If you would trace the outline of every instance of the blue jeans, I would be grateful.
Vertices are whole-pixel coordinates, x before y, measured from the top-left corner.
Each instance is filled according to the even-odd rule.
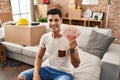
[[[73,78],[72,74],[61,71],[51,68],[47,66],[43,67],[42,66],[39,72],[39,74],[41,78],[41,80],[73,80]],[[33,76],[34,69],[30,69],[28,70],[27,70],[21,73],[21,75],[25,76],[26,78],[26,80],[32,80],[32,76]]]

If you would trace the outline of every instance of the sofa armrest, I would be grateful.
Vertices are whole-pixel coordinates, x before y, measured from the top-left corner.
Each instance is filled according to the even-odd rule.
[[[118,80],[119,76],[120,66],[120,45],[118,44],[111,44],[111,45],[108,50],[105,54],[102,60],[101,71],[101,79],[99,80]]]

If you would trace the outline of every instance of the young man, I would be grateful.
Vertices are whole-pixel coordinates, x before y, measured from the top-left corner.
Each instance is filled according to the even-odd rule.
[[[80,62],[80,58],[79,58],[77,49],[75,49],[77,46],[76,40],[73,38],[72,37],[68,40],[63,36],[60,33],[60,26],[62,23],[62,13],[59,9],[55,8],[51,9],[50,9],[47,11],[48,23],[51,30],[51,32],[45,34],[41,37],[40,46],[38,53],[36,57],[35,62],[34,69],[32,69],[22,72],[18,77],[19,80],[50,80],[73,80],[72,69],[73,71],[73,65],[75,68],[79,66]],[[45,53],[48,53],[49,55],[49,64],[47,66],[41,67],[42,61],[42,59]]]

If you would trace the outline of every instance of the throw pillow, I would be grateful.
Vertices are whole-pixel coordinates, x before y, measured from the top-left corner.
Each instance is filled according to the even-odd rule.
[[[95,28],[91,27],[75,26],[75,24],[74,27],[76,27],[79,31],[80,29],[80,37],[79,35],[77,39],[76,39],[78,46],[78,47],[83,49],[86,45],[88,41],[90,34],[92,31],[93,30],[94,30],[100,33],[108,35],[111,35],[111,29]]]
[[[115,38],[115,37],[110,36],[103,34],[100,33],[95,31],[96,30],[92,30],[91,35],[90,33],[89,39],[87,45],[82,49],[85,51],[98,57],[102,59],[103,56],[109,47],[112,42]]]

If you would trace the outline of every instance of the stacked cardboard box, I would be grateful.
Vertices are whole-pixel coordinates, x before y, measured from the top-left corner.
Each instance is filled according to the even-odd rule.
[[[68,4],[68,9],[76,9],[76,4]]]
[[[80,19],[82,16],[82,10],[80,9],[76,9],[78,4],[80,3],[79,0],[69,0],[68,11],[68,17],[71,19]]]
[[[82,10],[73,9],[69,9],[69,18],[72,19],[80,19],[82,16]]]
[[[43,0],[36,0],[36,4],[43,4]]]
[[[69,4],[78,4],[80,0],[69,0]]]

